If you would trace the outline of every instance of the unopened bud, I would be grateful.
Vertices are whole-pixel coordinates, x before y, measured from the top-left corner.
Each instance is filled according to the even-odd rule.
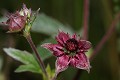
[[[31,9],[27,9],[26,5],[24,3],[23,5],[23,9],[20,10],[22,11],[17,11],[14,13],[8,16],[8,20],[5,22],[3,22],[4,24],[8,26],[9,32],[8,30],[9,33],[22,31],[26,25],[27,19],[31,17]]]
[[[26,16],[21,16],[18,11],[16,13],[12,14],[9,16],[7,21],[5,22],[4,22],[8,27],[9,31],[7,32],[11,33],[14,32],[18,32],[22,30],[24,27],[26,23]]]
[[[31,9],[28,9],[24,3],[23,5],[23,9],[21,9],[20,13],[19,11],[20,15],[25,16],[27,16],[29,19],[31,16]]]

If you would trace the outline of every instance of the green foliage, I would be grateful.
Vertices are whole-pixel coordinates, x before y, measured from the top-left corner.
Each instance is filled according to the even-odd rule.
[[[59,29],[65,32],[73,33],[73,31],[68,25],[64,25],[58,21],[42,13],[40,14],[38,14],[36,19],[33,24],[32,31],[45,34],[52,36],[56,34],[57,34]],[[1,17],[0,20],[0,22],[6,21],[8,19],[5,17]]]
[[[49,80],[53,80],[51,79],[53,78],[55,74],[55,70],[53,69],[54,70],[51,69],[49,63],[46,68],[46,70],[49,75],[48,74]],[[43,75],[43,80],[48,80],[44,74]]]
[[[78,76],[81,77],[77,80],[119,80],[119,76],[118,71],[119,73],[119,67],[117,70],[117,65],[119,65],[120,49],[120,36],[119,38],[120,30],[120,26],[118,23],[117,30],[117,37],[116,35],[116,31],[111,34],[115,33],[115,37],[113,34],[112,40],[113,38],[112,42],[108,42],[102,49],[96,57],[94,61],[92,61],[91,66],[92,66],[90,74],[89,74],[85,71],[82,70],[81,74]],[[57,19],[67,23],[68,25],[72,25],[72,28],[78,31],[81,29],[79,28],[83,28],[83,18],[84,14],[83,12],[84,0],[39,0],[29,0],[29,2],[24,0],[24,2],[25,4],[26,2],[27,6],[36,9],[39,7],[41,8],[41,11],[43,11],[49,15]],[[120,8],[120,0],[91,0],[89,3],[89,40],[92,42],[93,48],[97,45],[108,29],[110,28],[111,20],[115,14],[115,13],[119,12]],[[53,19],[48,19],[51,18],[43,14],[39,14],[35,22],[33,25],[32,31],[45,34],[50,36],[54,35],[58,32],[58,28],[59,28],[63,27],[64,32],[65,31],[64,26],[65,28],[69,28],[70,27],[62,24],[60,25],[62,26],[56,25],[56,21],[59,24],[59,22],[57,21]],[[6,10],[12,11],[12,12],[21,7],[21,3],[22,5],[23,1],[19,0],[19,1],[6,0],[2,0],[0,4],[1,4],[1,14],[4,13],[4,9]],[[71,78],[76,75],[76,72],[73,71],[76,70],[77,72],[77,69],[70,70],[68,69],[64,72],[66,72],[66,75],[63,71],[61,75],[64,75],[58,80],[75,80]],[[9,43],[9,39],[8,35],[6,39],[5,35],[7,34],[3,31],[1,27],[0,28],[0,33],[3,33],[0,35],[0,39],[1,43],[0,48],[3,48],[7,44]],[[51,53],[45,49],[40,49],[38,48],[40,55],[45,56],[51,55]],[[22,80],[28,80],[30,79],[26,78],[26,75],[21,78],[21,75],[16,77],[16,75],[12,76],[9,76],[14,74],[10,73],[12,72],[7,72],[11,74],[10,75],[7,75],[11,78],[17,79],[16,80],[20,78]],[[3,61],[5,65],[2,66],[3,67],[7,70],[3,70],[5,71],[9,71],[9,69],[7,69],[6,68],[6,64],[7,66],[10,65],[5,62],[7,61]],[[0,22],[6,21],[6,18],[1,17],[0,20]],[[89,51],[86,53],[88,56],[93,52]],[[117,41],[119,42],[115,45],[110,45],[115,42]],[[2,57],[0,54],[0,57],[4,58],[5,57],[2,53]],[[44,60],[50,57],[51,56],[43,58]],[[21,45],[17,45],[17,47],[21,48]],[[0,75],[0,80],[5,80],[1,78],[1,73]],[[115,48],[117,44],[117,48],[115,50]],[[81,32],[80,30],[80,32],[77,33],[80,34]],[[111,49],[109,48],[107,47],[111,47]],[[32,80],[36,80],[38,79],[34,79]],[[54,21],[55,21],[55,23],[53,23]],[[72,31],[71,28],[70,31]],[[43,37],[42,34],[41,37]],[[19,44],[17,43],[16,43],[14,44]],[[41,48],[42,47],[38,46],[39,47]],[[52,64],[50,65],[55,65],[53,64]],[[2,70],[4,69],[2,68],[1,68]],[[31,76],[31,74],[28,75]],[[116,52],[117,50],[117,54]],[[69,74],[69,78],[68,76]]]
[[[37,48],[40,55],[42,59],[42,60],[46,60],[48,58],[52,56],[52,53],[51,53],[47,50],[41,47],[42,46],[37,46],[39,47]]]
[[[33,65],[32,64],[29,64],[25,65],[21,65],[14,71],[17,72],[24,72],[29,71],[35,73],[41,73],[41,70],[37,68]]]
[[[44,60],[52,56],[52,53],[44,48],[41,47],[42,44],[47,43],[56,43],[55,38],[54,40],[51,36],[51,38],[49,38],[40,43],[40,44],[37,48],[38,51],[42,59],[43,60]]]
[[[69,27],[64,25],[58,21],[54,19],[49,17],[42,13],[43,14],[39,14],[36,19],[34,23],[33,24],[32,31],[46,34],[52,36],[50,35],[55,35],[57,33],[59,29],[62,30],[66,32],[73,33],[72,29],[69,28],[71,27],[67,28]]]
[[[29,53],[26,51],[22,51],[12,48],[4,48],[4,50],[7,54],[8,55],[18,61],[22,62],[22,63],[26,65],[22,65],[17,68],[15,72],[20,72],[29,71],[37,73],[40,73],[41,71],[41,70],[36,60],[33,55]]]
[[[49,77],[52,78],[53,78],[53,77],[55,74],[55,70],[53,69],[54,70],[51,69],[49,63],[46,68],[46,70],[48,73],[49,75],[50,73]]]
[[[89,52],[86,52],[86,56],[89,58],[90,58],[93,52],[93,48],[91,48],[87,51]]]

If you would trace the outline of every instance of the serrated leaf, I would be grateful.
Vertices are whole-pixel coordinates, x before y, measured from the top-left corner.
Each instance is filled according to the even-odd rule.
[[[70,27],[64,25],[58,21],[50,17],[49,17],[42,13],[43,14],[39,14],[36,19],[34,23],[33,24],[32,31],[42,33],[49,35],[52,35],[57,34],[57,33],[59,29],[65,31],[63,32],[67,32],[72,33],[73,32],[71,28],[70,30]]]
[[[30,71],[30,67],[32,72],[34,71],[35,73],[37,69],[39,72],[41,70],[38,63],[37,63],[36,59],[34,58],[34,56],[26,51],[21,51],[13,48],[4,48],[4,51],[10,56],[16,60],[21,62],[26,65],[24,65],[25,66],[19,67],[17,71],[19,71],[20,72],[20,68],[22,73],[22,68],[26,66],[26,68],[25,69],[23,69],[23,71],[26,69],[27,70],[29,68],[29,71]],[[28,65],[31,65],[28,67]],[[35,69],[36,68],[36,69]],[[35,71],[34,70],[35,70]]]
[[[29,64],[25,65],[21,65],[14,71],[17,72],[24,72],[29,71],[35,73],[41,73],[41,70],[37,68],[33,65],[32,64]]]
[[[26,51],[21,51],[17,49],[11,48],[4,48],[4,51],[10,56],[16,60],[17,60],[25,64],[30,64],[30,63],[34,64],[38,64],[37,63],[33,55],[30,53]]]

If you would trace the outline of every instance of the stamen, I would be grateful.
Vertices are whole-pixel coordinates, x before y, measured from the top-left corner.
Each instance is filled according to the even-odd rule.
[[[77,51],[78,47],[78,44],[77,39],[76,41],[73,37],[72,39],[67,40],[65,44],[65,48],[69,51],[72,52]]]

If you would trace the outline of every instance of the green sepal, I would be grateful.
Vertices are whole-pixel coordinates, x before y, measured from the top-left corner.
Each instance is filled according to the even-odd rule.
[[[48,74],[48,79],[43,73],[43,80],[49,80],[47,79],[52,80],[55,74],[55,70],[53,69],[54,70],[51,69],[49,63],[46,68],[46,70]]]

